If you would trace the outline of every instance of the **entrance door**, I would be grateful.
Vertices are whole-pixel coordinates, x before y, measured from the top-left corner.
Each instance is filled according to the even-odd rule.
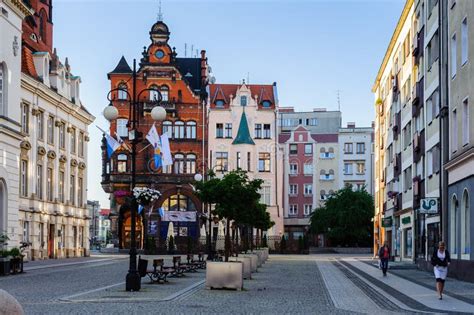
[[[48,237],[48,257],[52,259],[53,257],[54,259],[54,243],[55,245],[54,238],[55,224],[50,224],[49,228]]]

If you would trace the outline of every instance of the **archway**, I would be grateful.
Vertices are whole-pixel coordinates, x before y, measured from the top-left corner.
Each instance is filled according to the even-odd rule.
[[[120,232],[119,237],[119,248],[123,249],[130,248],[131,240],[131,207],[128,205],[123,205],[120,210],[119,221],[119,228]],[[137,215],[135,219],[136,221],[136,229],[135,227],[136,235],[136,244],[137,248],[143,248],[143,227],[141,215]]]

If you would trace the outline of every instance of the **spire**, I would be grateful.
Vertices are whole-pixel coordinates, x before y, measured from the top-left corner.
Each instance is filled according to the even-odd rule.
[[[159,0],[159,10],[157,18],[157,21],[162,22],[163,20],[162,5],[161,0]]]
[[[114,73],[123,74],[127,74],[132,73],[132,70],[126,60],[124,56],[122,56],[119,62],[114,70],[108,73],[109,78],[110,76],[110,74],[116,74]]]
[[[232,144],[250,144],[255,145],[255,144],[250,135],[248,124],[245,112],[243,110],[241,118],[237,135]]]

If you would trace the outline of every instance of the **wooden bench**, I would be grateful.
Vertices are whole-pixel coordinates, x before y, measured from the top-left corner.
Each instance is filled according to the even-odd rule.
[[[167,277],[176,274],[176,269],[168,267],[164,267],[164,259],[153,259],[153,269],[147,269],[148,261],[140,258],[139,261],[138,270],[141,277],[149,276],[151,283],[160,283],[160,281],[167,282]]]
[[[176,276],[179,277],[184,276],[184,272],[190,271],[189,270],[189,266],[185,263],[181,263],[181,256],[173,256],[173,267],[175,268],[176,272]]]

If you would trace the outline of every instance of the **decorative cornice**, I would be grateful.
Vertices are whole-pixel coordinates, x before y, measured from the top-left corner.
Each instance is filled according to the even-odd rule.
[[[25,140],[21,142],[20,145],[21,148],[26,150],[30,150],[31,149],[31,145],[29,141]]]
[[[22,0],[7,0],[6,3],[14,9],[23,20],[26,16],[33,15],[34,13],[33,9],[30,8],[24,4]]]
[[[46,149],[42,146],[38,146],[37,150],[37,154],[41,156],[44,156],[46,153]]]
[[[82,170],[86,168],[86,164],[84,162],[80,162],[78,166],[78,168]]]
[[[78,164],[77,160],[75,159],[71,159],[70,165],[73,167],[76,167]]]

